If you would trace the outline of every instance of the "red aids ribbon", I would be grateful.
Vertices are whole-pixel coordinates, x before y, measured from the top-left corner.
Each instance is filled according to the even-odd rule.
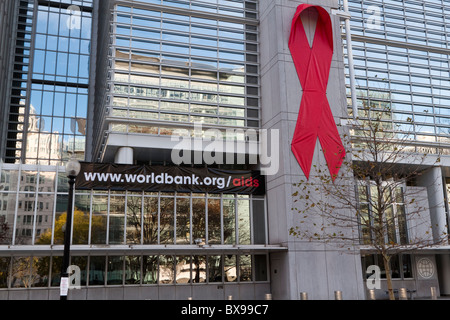
[[[345,156],[345,151],[330,108],[326,94],[333,52],[333,39],[331,19],[327,11],[323,7],[306,4],[302,4],[298,7],[292,23],[289,46],[301,85],[303,89],[303,95],[298,118],[291,148],[308,180],[317,138],[319,138],[330,173],[334,182]],[[310,47],[300,15],[304,11],[309,8],[315,8],[318,13],[317,25],[312,47]]]

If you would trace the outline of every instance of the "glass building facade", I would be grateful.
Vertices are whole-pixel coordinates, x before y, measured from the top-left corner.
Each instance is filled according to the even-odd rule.
[[[386,128],[401,133],[407,132],[411,138],[412,150],[425,151],[435,153],[448,154],[450,145],[449,135],[450,123],[450,98],[448,32],[450,21],[448,17],[450,8],[448,1],[435,0],[425,1],[394,1],[390,0],[376,1],[357,1],[349,0],[349,6],[351,27],[358,107],[362,116],[364,107],[369,106],[385,112],[383,119]],[[347,90],[350,98],[350,80],[347,73]]]
[[[74,201],[72,245],[72,264],[82,268],[81,286],[133,284],[169,284],[223,282],[267,282],[267,253],[253,250],[255,245],[261,249],[267,244],[267,230],[265,218],[265,198],[260,196],[232,194],[122,192],[93,190],[75,192]],[[12,165],[2,164],[0,175],[0,246],[13,247],[20,252],[13,250],[0,253],[0,288],[23,288],[59,286],[62,257],[62,253],[54,247],[64,245],[64,228],[67,216],[68,192],[68,182],[63,167],[49,166]],[[199,245],[213,247],[210,251],[201,250]],[[20,255],[21,250],[34,252],[30,255]],[[129,253],[131,247],[135,248],[139,254]]]
[[[5,162],[50,165],[62,164],[66,160],[75,153],[80,160],[84,159],[86,136],[86,120],[87,116],[92,16],[92,1],[31,1],[20,1],[18,32],[15,59],[15,70],[9,116],[9,122],[5,156]]]
[[[107,89],[106,113],[107,131],[126,134],[173,135],[175,129],[182,127],[191,131],[192,136],[194,123],[202,124],[204,128],[260,128],[259,93],[257,3],[253,1],[166,1],[143,1],[149,5],[131,3],[127,5],[115,5],[113,15],[110,54],[110,70],[108,77],[110,84]],[[94,154],[95,159],[102,155]],[[189,16],[185,9],[191,10]],[[243,135],[236,138],[243,140]]]

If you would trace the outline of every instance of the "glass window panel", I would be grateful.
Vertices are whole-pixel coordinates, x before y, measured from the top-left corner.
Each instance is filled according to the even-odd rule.
[[[239,199],[237,202],[238,208],[238,225],[239,243],[242,244],[250,244],[251,242],[250,219],[250,208],[249,201],[247,200],[243,200]]]
[[[236,256],[234,255],[225,255],[224,258],[224,277],[225,282],[233,282],[237,281],[237,265]]]
[[[11,257],[0,257],[0,288],[8,288],[9,277],[10,269]]]
[[[125,284],[140,284],[141,280],[141,263],[142,257],[140,256],[126,256],[125,259]]]
[[[135,99],[130,99],[130,108],[137,108],[148,109],[153,110],[158,109],[158,101],[151,100]]]
[[[143,210],[144,214],[143,235],[143,240],[144,244],[158,244],[158,198],[154,197],[145,197],[143,205],[144,206]]]
[[[267,256],[265,255],[255,255],[254,258],[255,271],[254,269],[255,277],[255,281],[266,281],[268,280],[267,275]]]
[[[53,238],[54,236],[53,243],[56,244],[63,244],[64,242],[64,235],[63,228],[65,225],[67,216],[68,196],[66,195],[57,195],[57,199],[55,213],[55,222],[54,233]]]
[[[159,274],[158,278],[160,284],[173,284],[174,282],[174,256],[164,255],[163,255],[159,257]]]
[[[174,198],[169,198],[162,197],[160,200],[160,244],[173,244],[174,242]]]
[[[105,283],[105,279],[106,257],[102,256],[91,256],[90,258],[89,269],[89,286],[104,285]]]
[[[37,22],[37,26],[36,28],[37,32],[42,33],[47,33],[48,16],[48,12],[43,11],[39,10],[38,13]]]
[[[145,255],[142,257],[143,261],[143,276],[142,283],[145,284],[155,284],[157,283],[158,271],[158,256],[154,255],[148,256]]]
[[[194,241],[197,239],[202,239],[204,242],[206,238],[206,202],[204,198],[192,198],[192,234]]]
[[[186,112],[186,114],[189,110],[189,104],[182,103],[168,102],[162,102],[161,101],[160,106],[161,111],[173,111]]]
[[[162,47],[162,51],[166,52],[179,54],[182,55],[189,55],[189,47],[186,46],[176,45],[163,44]]]
[[[230,38],[234,39],[235,40],[244,40],[244,34],[243,32],[227,30],[221,30],[223,29],[219,30],[219,37]]]
[[[88,257],[82,256],[72,256],[71,259],[71,265],[74,265],[80,268],[81,273],[80,276],[80,285],[82,286],[86,286],[87,282],[88,262]]]
[[[211,114],[217,114],[217,106],[203,105],[196,105],[192,104],[190,108],[190,112],[192,113]]]
[[[402,268],[403,278],[413,278],[412,268],[411,259],[411,255],[402,255]]]
[[[218,52],[217,54],[217,50],[206,49],[202,49],[193,47],[191,49],[191,54],[194,56],[198,56],[212,58],[217,58]]]
[[[219,47],[221,48],[237,50],[243,51],[245,50],[244,43],[242,42],[234,42],[230,41],[220,40],[219,43]]]
[[[133,25],[143,26],[147,27],[156,28],[160,28],[161,26],[161,21],[157,19],[146,18],[144,17],[133,16]]]
[[[108,258],[108,262],[107,266],[108,270],[107,275],[107,285],[122,285],[123,283],[124,258],[123,256],[109,256]]]
[[[397,218],[399,231],[400,243],[402,245],[407,245],[408,243],[408,235],[407,220],[405,212],[405,208],[404,205],[397,204],[396,211],[397,209]]]
[[[245,56],[243,53],[229,52],[220,50],[219,54],[219,58],[222,59],[230,60],[243,61],[241,62],[245,61]]]
[[[35,245],[44,244],[48,245],[51,244],[52,229],[53,219],[54,197],[53,195],[45,194],[38,194],[37,213],[35,231]],[[45,191],[53,189],[53,180],[49,179],[50,186],[43,186],[39,188],[46,188]]]
[[[167,32],[163,31],[162,36],[162,40],[177,42],[186,43],[184,44],[189,43],[189,36],[180,34]]]
[[[175,276],[177,285],[178,284],[184,284],[191,283],[191,256],[177,256],[176,259],[176,266],[175,270],[176,272]]]
[[[125,196],[111,196],[110,200],[109,223],[109,244],[120,244],[124,243],[124,234],[125,212]]]
[[[33,257],[31,261],[32,264],[31,268],[31,287],[48,287],[49,276],[50,258],[51,257]]]
[[[188,244],[191,242],[190,237],[190,229],[191,225],[190,218],[190,199],[178,198],[176,204],[176,215],[177,219],[176,224],[177,231],[176,238],[176,244]]]
[[[395,279],[401,278],[400,271],[399,259],[399,255],[393,255],[390,260],[391,272],[392,278]]]
[[[200,82],[192,81],[191,82],[191,89],[193,90],[212,91],[217,92],[218,90],[218,88],[217,83]]]
[[[252,281],[252,256],[250,255],[242,255],[240,256],[239,257],[239,280],[242,281]]]
[[[220,199],[208,199],[208,208],[207,206],[208,212],[208,244],[221,244],[221,210]]]
[[[11,288],[27,288],[31,287],[31,263],[32,261],[30,257],[13,257],[13,262],[11,274]]]
[[[236,227],[235,221],[236,217],[235,216],[235,200],[225,199],[223,201],[223,233],[224,239],[223,239],[225,244],[235,244],[235,225]]]
[[[88,244],[89,227],[90,211],[90,196],[86,195],[75,195],[75,203],[73,215],[73,228],[72,239],[73,237],[72,244]]]
[[[187,80],[174,79],[170,79],[162,78],[161,81],[161,86],[165,87],[180,88],[189,88],[189,81]]]
[[[136,244],[141,244],[141,229],[142,221],[141,223],[142,209],[142,197],[130,196],[127,199],[127,243]]]
[[[106,244],[107,225],[108,205],[108,197],[105,195],[94,195],[92,198],[92,211],[91,234],[91,244]]]
[[[5,245],[10,245],[12,242],[12,236],[14,228],[14,220],[16,204],[16,194],[12,193],[11,194],[1,193],[0,196],[0,244]],[[2,173],[2,178],[6,176]]]
[[[236,94],[245,94],[245,87],[241,86],[235,86],[220,84],[219,87],[219,91],[222,92]]]
[[[189,77],[189,69],[181,68],[178,67],[162,66],[161,71],[162,75],[180,76],[183,77]]]
[[[167,21],[163,21],[162,24],[162,29],[165,30],[171,30],[180,31],[188,33],[189,31],[189,24],[183,23],[176,23]]]
[[[60,284],[60,278],[62,262],[62,257],[60,256],[53,256],[51,260],[52,260],[51,264],[51,285],[52,287],[59,286]]]
[[[216,36],[217,36],[217,28],[212,28],[201,26],[196,26],[194,24],[191,28],[191,32],[194,33],[203,35]]]
[[[213,38],[209,38],[203,37],[192,36],[190,42],[191,44],[195,45],[208,46],[213,47],[217,47],[217,39]]]
[[[195,283],[202,283],[206,282],[206,281],[207,275],[206,277],[207,261],[206,256],[197,256],[197,255],[192,257],[192,282]]]
[[[160,49],[160,44],[156,42],[152,42],[148,41],[140,40],[133,39],[132,42],[131,46],[136,49],[142,49],[146,50],[159,51]]]

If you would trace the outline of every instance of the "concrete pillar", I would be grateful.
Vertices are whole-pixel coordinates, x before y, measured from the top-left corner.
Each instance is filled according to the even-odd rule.
[[[292,20],[298,5],[307,1],[298,0],[284,1],[263,0],[259,2],[260,24],[261,100],[262,129],[268,129],[268,134],[277,129],[279,133],[279,172],[266,175],[269,237],[269,244],[281,244],[288,247],[288,252],[270,254],[273,299],[293,300],[298,298],[300,292],[308,292],[309,299],[333,299],[334,291],[330,288],[340,288],[348,299],[365,299],[363,286],[361,264],[359,254],[342,254],[342,249],[329,247],[322,243],[311,243],[289,235],[289,229],[299,224],[298,215],[293,215],[291,210],[299,204],[294,202],[292,195],[296,190],[292,184],[306,178],[291,150],[291,146],[302,98],[302,89],[288,45]],[[339,17],[331,15],[333,25],[334,51],[327,91],[330,107],[336,123],[341,124],[341,118],[347,117],[347,101],[345,89],[345,73],[343,59],[342,41]],[[313,39],[317,23],[317,15],[313,9],[303,13],[301,18],[310,43]],[[338,7],[338,0],[311,0],[306,3],[323,6],[329,13]],[[313,165],[326,165],[320,144],[317,140],[313,161]],[[314,180],[313,169],[310,178]]]
[[[115,163],[118,164],[133,164],[134,162],[133,158],[134,152],[133,148],[127,147],[122,147],[118,149],[115,156]]]
[[[432,228],[433,240],[438,241],[447,231],[447,227],[445,203],[445,197],[444,195],[445,187],[443,183],[442,172],[441,167],[433,167],[421,175],[417,180],[419,185],[427,188],[428,199],[428,203],[430,210],[430,217]]]

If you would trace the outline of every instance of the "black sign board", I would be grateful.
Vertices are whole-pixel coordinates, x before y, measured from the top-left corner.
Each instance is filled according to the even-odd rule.
[[[112,164],[86,163],[81,163],[81,170],[76,179],[76,189],[81,190],[88,190],[92,189],[103,190],[121,190],[154,192],[158,191],[167,192],[189,192],[222,193],[233,193],[263,195],[265,194],[265,181],[264,177],[259,171],[241,170],[227,170],[211,168],[193,168],[173,166],[124,165]]]

